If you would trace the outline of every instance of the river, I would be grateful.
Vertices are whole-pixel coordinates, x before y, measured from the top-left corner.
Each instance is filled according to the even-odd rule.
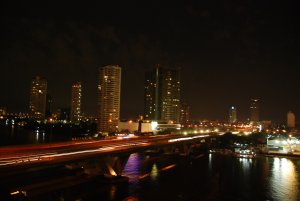
[[[285,158],[258,156],[256,159],[245,159],[228,156],[214,154],[210,154],[196,160],[191,161],[183,157],[165,155],[158,157],[150,157],[146,155],[136,153],[131,155],[125,167],[123,174],[129,177],[129,184],[105,185],[91,183],[74,187],[43,195],[33,200],[40,201],[49,200],[78,200],[83,201],[106,200],[123,200],[129,197],[133,197],[142,201],[165,200],[175,201],[176,200],[199,200],[210,201],[214,200],[235,201],[295,201],[300,200],[300,161],[296,158]]]

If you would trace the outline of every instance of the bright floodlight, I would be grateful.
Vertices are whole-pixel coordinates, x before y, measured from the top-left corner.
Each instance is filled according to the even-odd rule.
[[[156,130],[157,128],[158,123],[156,122],[151,122],[151,128],[152,130]]]

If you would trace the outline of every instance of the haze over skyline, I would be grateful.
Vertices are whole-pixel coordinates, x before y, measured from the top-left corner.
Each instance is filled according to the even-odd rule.
[[[181,67],[182,100],[190,105],[192,119],[202,118],[227,120],[229,106],[233,105],[237,107],[237,120],[246,120],[249,116],[250,99],[254,97],[260,98],[260,107],[261,119],[286,122],[286,114],[290,109],[296,116],[300,114],[299,93],[300,80],[297,69],[300,65],[299,48],[300,44],[299,19],[294,2],[272,1],[200,1],[161,1],[142,2],[134,1],[89,4],[81,2],[72,4],[49,2],[38,4],[31,2],[21,2],[15,5],[6,2],[1,9],[0,57],[0,67],[1,71],[0,88],[1,93],[0,106],[6,106],[9,112],[28,111],[30,82],[34,76],[39,75],[48,79],[48,89],[54,100],[54,107],[70,107],[71,91],[72,82],[82,81],[83,112],[95,115],[97,104],[98,67],[115,64],[122,66],[121,107],[121,118],[133,118],[143,113],[144,99],[144,74],[160,62],[174,68]]]

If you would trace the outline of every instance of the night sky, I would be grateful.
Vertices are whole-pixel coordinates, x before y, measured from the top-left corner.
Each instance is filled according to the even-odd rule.
[[[1,4],[0,60],[0,106],[6,106],[9,112],[28,111],[30,81],[36,74],[47,78],[49,92],[54,100],[54,107],[70,107],[71,83],[80,80],[83,86],[83,111],[87,114],[95,114],[97,103],[97,81],[98,67],[116,63],[122,67],[121,118],[132,118],[143,113],[144,73],[154,67],[157,63],[166,64],[172,67],[182,67],[182,99],[191,106],[191,114],[193,118],[219,119],[223,120],[227,118],[229,106],[234,105],[238,108],[238,119],[245,120],[249,115],[250,97],[257,97],[261,98],[261,119],[285,122],[287,111],[292,110],[296,115],[296,120],[300,115],[300,69],[300,25],[299,10],[293,1],[259,0],[184,0],[180,1],[113,1],[109,3],[89,3],[72,1],[68,3],[40,1],[35,3],[28,1]]]

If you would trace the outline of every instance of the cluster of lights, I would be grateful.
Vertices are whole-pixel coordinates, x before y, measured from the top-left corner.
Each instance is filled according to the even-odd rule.
[[[200,130],[195,130],[191,132],[185,131],[184,130],[183,134],[186,135],[190,133],[198,134],[199,133],[208,133],[215,132],[219,132],[219,129],[205,129],[207,130],[202,129]]]
[[[290,139],[292,140],[289,139],[287,140],[275,140],[276,145],[277,144],[280,144],[281,143],[285,145],[290,144],[300,144],[299,140],[295,139]]]

